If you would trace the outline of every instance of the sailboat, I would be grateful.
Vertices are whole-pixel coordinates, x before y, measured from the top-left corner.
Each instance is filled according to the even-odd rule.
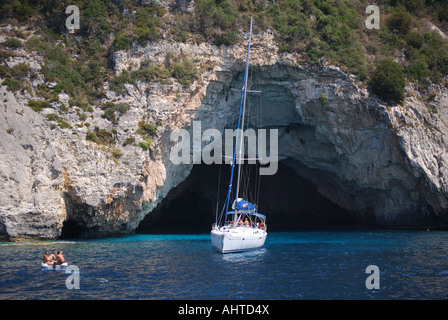
[[[240,106],[238,124],[238,128],[236,136],[236,141],[233,154],[230,181],[226,201],[220,215],[217,214],[217,218],[215,222],[212,226],[211,235],[212,246],[218,251],[222,253],[240,252],[258,249],[264,245],[267,235],[266,216],[257,212],[256,205],[244,199],[239,197],[241,181],[241,165],[243,161],[243,144],[244,121],[246,109],[246,99],[250,49],[252,32],[252,19],[251,17],[250,26],[249,38]],[[238,166],[236,184],[236,195],[231,207],[231,212],[229,209],[232,191],[237,153],[238,153]]]

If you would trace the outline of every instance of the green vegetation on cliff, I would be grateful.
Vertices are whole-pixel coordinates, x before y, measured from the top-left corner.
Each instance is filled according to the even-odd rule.
[[[370,83],[372,90],[372,92],[382,97],[383,99],[391,101],[400,101],[404,99],[405,77],[401,66],[397,63],[393,61],[385,59],[379,63],[375,71]]]
[[[115,77],[109,58],[111,50],[127,50],[133,45],[142,45],[165,38],[172,38],[177,41],[190,42],[208,41],[220,45],[232,45],[240,41],[239,34],[247,30],[249,17],[254,16],[254,33],[270,29],[276,36],[276,40],[281,51],[298,53],[306,61],[317,64],[324,60],[336,65],[357,76],[357,80],[368,85],[381,61],[388,60],[397,61],[402,67],[406,79],[417,83],[422,91],[432,82],[443,82],[448,72],[448,42],[433,28],[438,27],[442,32],[448,32],[448,0],[377,0],[380,11],[380,29],[367,29],[364,24],[369,14],[364,11],[370,2],[366,0],[293,0],[262,1],[252,0],[196,0],[193,9],[187,10],[179,4],[165,8],[154,1],[147,2],[130,0],[115,1],[109,0],[22,0],[4,0],[0,6],[0,20],[17,25],[27,24],[40,31],[41,38],[32,37],[24,43],[28,48],[42,53],[46,59],[43,71],[47,81],[57,81],[59,91],[62,87],[74,100],[85,105],[93,104],[97,98],[103,97],[102,84],[108,80],[116,93],[122,93],[124,83],[133,83],[136,79],[154,81],[171,76],[188,86],[196,77],[194,64],[187,56],[164,66],[149,65],[136,72]],[[78,5],[81,15],[81,28],[73,34],[67,32],[65,21],[68,16],[64,11],[68,5]],[[23,44],[18,34],[4,43],[4,53]],[[13,81],[4,81],[13,90],[21,90],[21,86]],[[186,1],[183,6],[193,5]]]

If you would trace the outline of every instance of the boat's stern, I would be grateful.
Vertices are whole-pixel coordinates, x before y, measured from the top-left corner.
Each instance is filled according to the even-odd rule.
[[[223,231],[222,231],[218,229],[213,229],[211,232],[211,238],[212,246],[218,251],[222,253],[223,253],[224,235]]]
[[[267,232],[261,229],[257,229],[249,227],[239,227],[235,228],[223,227],[219,229],[213,229],[211,232],[211,239],[213,247],[218,251],[222,253],[226,253],[248,251],[257,249],[263,246],[266,240]]]

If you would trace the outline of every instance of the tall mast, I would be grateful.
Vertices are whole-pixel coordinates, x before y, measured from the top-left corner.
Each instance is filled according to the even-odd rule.
[[[245,115],[246,99],[246,95],[248,76],[249,60],[251,40],[252,28],[252,17],[250,22],[249,41],[246,62],[244,78],[244,82],[242,91],[243,99],[242,119],[241,124],[241,133],[239,145],[239,154],[237,182],[236,193],[236,200],[238,199],[240,184],[241,170],[241,166],[243,157],[242,153],[244,146],[244,125]]]
[[[244,117],[246,110],[246,99],[247,81],[249,69],[249,60],[250,46],[250,42],[252,38],[252,18],[250,18],[249,41],[247,48],[246,67],[244,71],[244,75],[243,94],[242,92],[243,98],[243,112],[241,122],[241,133],[239,145],[238,158],[239,159],[238,164],[238,178],[236,182],[236,199],[238,202],[238,196],[240,189],[241,167],[243,156],[242,152],[244,147]]]
[[[246,98],[246,93],[247,79],[249,63],[249,56],[251,40],[252,30],[252,19],[251,17],[250,24],[249,41],[248,45],[246,61],[242,92],[238,123],[238,127],[236,136],[236,142],[233,154],[231,174],[228,192],[227,197],[225,216],[224,222],[227,221],[227,216],[232,188],[234,171],[235,161],[238,143],[238,139],[240,141],[239,146],[239,154],[238,173],[236,195],[236,199],[238,199],[239,189],[240,175],[241,161],[242,157],[243,137],[243,130],[238,130],[244,128],[244,118]],[[241,131],[241,137],[239,137],[239,132]]]

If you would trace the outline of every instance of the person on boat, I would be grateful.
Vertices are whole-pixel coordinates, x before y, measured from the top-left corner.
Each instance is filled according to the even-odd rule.
[[[250,224],[247,218],[245,218],[244,224],[245,226],[249,226]]]
[[[58,253],[56,257],[57,258],[56,263],[56,265],[60,265],[64,263],[65,261],[65,259],[63,255],[63,251],[58,251]]]
[[[242,214],[239,219],[238,221],[238,225],[240,226],[245,224],[244,223],[245,214]]]
[[[54,262],[56,260],[55,253],[56,252],[52,252],[48,257],[48,262]]]
[[[50,264],[49,256],[48,255],[48,251],[45,251],[45,253],[43,257],[43,263]]]

